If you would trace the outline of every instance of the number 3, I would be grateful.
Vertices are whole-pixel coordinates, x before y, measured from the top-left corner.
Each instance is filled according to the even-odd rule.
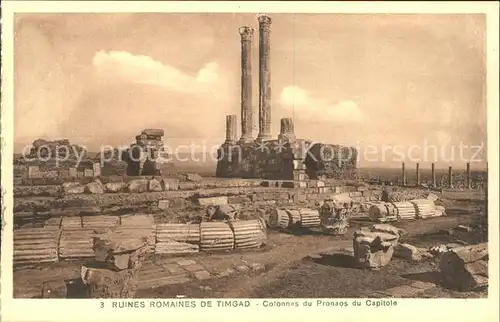
[[[104,308],[104,303],[102,302],[100,302],[100,308]]]

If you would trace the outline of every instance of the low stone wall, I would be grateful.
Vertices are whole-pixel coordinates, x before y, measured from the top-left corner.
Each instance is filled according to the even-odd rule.
[[[340,194],[347,194],[355,202],[363,203],[381,200],[382,191],[377,185],[369,187],[352,182],[343,182],[334,180],[280,181],[246,179],[209,179],[196,182],[180,182],[176,179],[153,177],[143,177],[139,179],[134,179],[121,182],[103,184],[95,181],[87,184],[71,182],[60,185],[30,186],[14,186],[14,224],[18,227],[29,225],[36,227],[49,218],[68,216],[120,215],[141,213],[158,214],[169,214],[190,211],[194,214],[203,214],[205,207],[212,203],[242,204],[257,214],[259,207],[267,205],[290,205],[317,206],[327,199],[331,199]],[[426,189],[406,189],[407,200],[425,197]],[[395,189],[395,194],[401,199],[400,189]]]

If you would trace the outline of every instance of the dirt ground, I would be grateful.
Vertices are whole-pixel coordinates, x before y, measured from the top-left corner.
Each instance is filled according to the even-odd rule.
[[[439,278],[436,261],[430,260],[414,263],[393,257],[389,265],[376,271],[353,268],[352,245],[352,234],[359,226],[369,226],[374,224],[362,219],[352,220],[348,233],[342,237],[332,237],[313,231],[297,233],[268,231],[268,244],[263,250],[246,252],[234,252],[226,254],[211,254],[201,253],[189,257],[211,267],[224,266],[228,267],[239,261],[256,262],[265,264],[265,269],[260,271],[239,272],[228,277],[221,277],[200,281],[196,280],[186,283],[138,291],[136,298],[175,298],[179,296],[191,298],[319,298],[366,297],[368,293],[408,284],[418,281],[434,283],[436,286],[418,295],[418,297],[441,298],[475,298],[488,296],[486,291],[462,293],[447,290],[439,285]],[[480,238],[476,236],[460,236],[450,235],[449,230],[460,225],[471,225],[478,221],[478,216],[484,209],[484,201],[471,198],[464,194],[460,194],[459,198],[442,200],[446,207],[447,216],[422,220],[402,221],[393,224],[407,232],[402,241],[410,243],[418,247],[426,247],[449,243],[478,243]],[[78,275],[80,263],[58,263],[51,266],[34,268],[14,271],[14,290],[18,295],[35,283],[46,280],[57,275]],[[310,254],[324,254],[320,258]]]

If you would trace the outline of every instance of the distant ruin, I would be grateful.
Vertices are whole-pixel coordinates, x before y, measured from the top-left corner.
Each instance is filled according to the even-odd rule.
[[[259,31],[259,132],[255,140],[252,134],[253,115],[252,110],[252,44],[254,29],[248,26],[241,27],[239,31],[241,38],[241,136],[237,141],[237,115],[226,115],[226,139],[219,149],[216,177],[224,177],[257,178],[279,180],[298,180],[328,178],[339,179],[357,179],[357,150],[352,147],[321,143],[311,144],[311,141],[296,138],[293,118],[281,118],[281,128],[277,139],[273,139],[271,132],[271,87],[270,44],[271,18],[264,15],[258,17]]]

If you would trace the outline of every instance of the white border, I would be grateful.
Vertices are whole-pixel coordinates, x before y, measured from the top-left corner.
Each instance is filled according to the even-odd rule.
[[[314,319],[345,321],[372,319],[387,321],[415,321],[441,319],[449,319],[455,321],[498,321],[498,212],[498,134],[498,105],[499,71],[498,56],[498,22],[498,2],[286,2],[146,2],[106,1],[78,2],[74,1],[55,2],[4,1],[2,5],[2,133],[2,186],[7,192],[2,203],[6,208],[4,215],[7,225],[2,235],[1,315],[4,321],[80,321],[119,320],[124,321],[153,320],[198,321],[202,320],[233,321],[264,321],[273,320],[300,321]],[[314,13],[487,13],[487,82],[488,104],[488,146],[490,210],[490,286],[488,299],[460,300],[398,300],[397,307],[384,307],[376,309],[367,307],[329,308],[316,307],[308,308],[264,308],[261,300],[252,300],[252,309],[206,308],[188,309],[184,308],[172,309],[100,309],[98,300],[12,300],[12,199],[13,117],[13,14],[18,12],[59,12],[219,12]]]

